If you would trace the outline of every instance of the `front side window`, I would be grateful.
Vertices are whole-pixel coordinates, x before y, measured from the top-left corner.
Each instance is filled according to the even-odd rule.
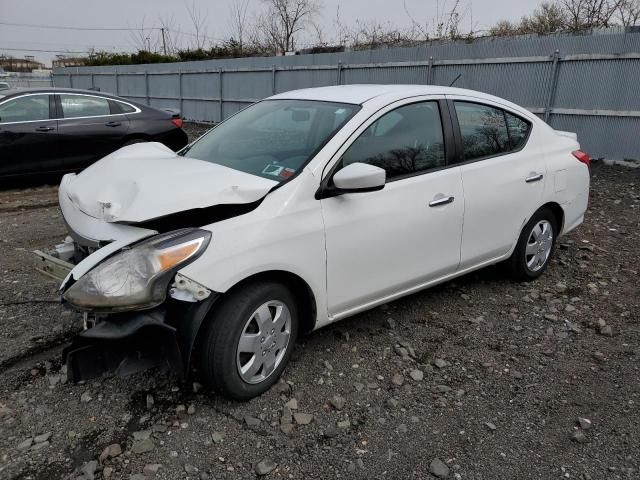
[[[86,117],[111,115],[108,99],[98,97],[79,95],[72,95],[60,94],[60,100],[64,118]]]
[[[0,105],[0,123],[5,123],[29,121],[49,120],[49,95],[43,94],[41,95],[29,95],[10,100]]]
[[[306,100],[265,100],[249,107],[235,115],[212,130],[192,145],[181,152],[184,156],[214,163],[283,183],[304,167],[319,147],[325,143],[360,109],[358,105]]]
[[[446,165],[444,142],[439,108],[436,100],[403,106],[385,114],[368,127],[343,155],[340,168],[355,162],[367,163],[382,168],[386,171],[387,181],[432,170]]]

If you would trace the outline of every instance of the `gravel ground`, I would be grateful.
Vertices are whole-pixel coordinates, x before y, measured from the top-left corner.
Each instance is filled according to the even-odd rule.
[[[196,139],[205,133],[215,125],[211,124],[200,123],[190,122],[184,122],[183,128],[188,135],[190,142]]]
[[[112,378],[72,385],[65,382],[59,358],[60,346],[78,327],[79,318],[56,304],[31,302],[55,300],[56,285],[33,274],[30,250],[62,240],[65,231],[55,205],[54,187],[0,192],[0,275],[0,479],[96,478],[129,479],[247,479],[263,473],[269,478],[312,479],[338,478],[423,479],[617,479],[640,478],[640,311],[639,307],[640,235],[640,170],[594,165],[591,203],[585,225],[561,240],[551,267],[538,281],[522,285],[504,279],[499,268],[490,268],[384,306],[306,336],[300,342],[281,383],[261,397],[246,403],[229,402],[200,390],[198,384],[179,385],[169,375],[150,371],[126,379]]]

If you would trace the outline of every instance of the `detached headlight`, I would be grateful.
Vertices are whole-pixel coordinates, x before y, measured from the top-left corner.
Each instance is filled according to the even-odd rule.
[[[168,285],[176,270],[196,259],[206,249],[212,233],[198,229],[183,229],[155,236],[108,258],[82,277],[64,293],[63,298],[72,305],[83,310],[114,312],[149,309],[165,301]]]

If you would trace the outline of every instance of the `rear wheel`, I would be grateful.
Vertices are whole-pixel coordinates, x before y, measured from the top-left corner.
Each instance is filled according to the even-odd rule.
[[[557,220],[551,209],[543,208],[536,212],[522,230],[516,248],[507,263],[512,275],[519,280],[532,280],[539,277],[547,267],[553,252],[558,231]]]
[[[238,400],[248,400],[268,390],[279,378],[288,363],[298,333],[298,313],[296,303],[290,291],[280,283],[260,282],[246,285],[231,293],[213,312],[200,343],[200,369],[204,382],[211,388],[227,397]]]

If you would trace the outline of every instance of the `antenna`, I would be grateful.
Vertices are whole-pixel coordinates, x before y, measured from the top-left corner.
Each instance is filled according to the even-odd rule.
[[[451,87],[461,78],[462,74],[461,72],[450,84],[449,87]]]

